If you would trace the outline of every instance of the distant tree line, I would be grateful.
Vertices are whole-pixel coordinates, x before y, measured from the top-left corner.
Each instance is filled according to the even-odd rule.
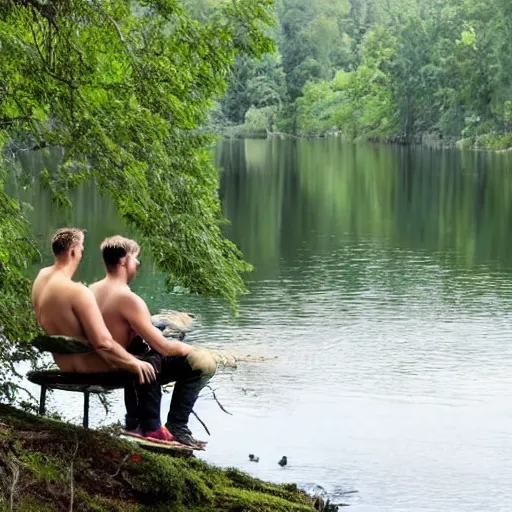
[[[427,134],[440,138],[466,138],[490,147],[509,142],[512,123],[512,1],[502,0],[275,0],[277,24],[273,33],[278,49],[277,53],[256,59],[242,55],[237,58],[227,93],[214,111],[212,123],[250,134],[283,132],[306,136],[316,136],[335,131],[350,137],[387,137],[408,142]],[[219,3],[214,0],[188,0],[187,5],[199,16],[204,16]]]

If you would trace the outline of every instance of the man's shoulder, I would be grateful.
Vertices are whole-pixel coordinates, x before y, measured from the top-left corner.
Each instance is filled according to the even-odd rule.
[[[78,300],[88,300],[95,297],[92,292],[84,283],[71,281],[65,285],[69,286],[69,290],[73,292],[72,297]]]
[[[130,316],[134,314],[137,314],[147,308],[145,301],[138,295],[130,289],[128,288],[118,292],[120,293],[116,298],[116,302],[120,311],[121,311],[124,316]]]
[[[88,288],[94,293],[95,293],[101,290],[104,280],[99,280],[101,281],[97,281],[88,285]]]
[[[53,268],[53,267],[49,266],[51,267],[45,267],[39,270],[34,280],[34,284],[46,280],[46,278],[50,276],[52,272]]]
[[[139,304],[144,303],[143,299],[129,288],[126,288],[119,291],[119,298],[123,300],[123,302],[130,304]]]
[[[37,275],[37,277],[43,277],[51,272],[53,268],[53,266],[49,266],[40,269]]]
[[[77,289],[81,290],[86,293],[90,295],[91,291],[87,285],[81,282],[78,282],[72,281],[72,285]]]

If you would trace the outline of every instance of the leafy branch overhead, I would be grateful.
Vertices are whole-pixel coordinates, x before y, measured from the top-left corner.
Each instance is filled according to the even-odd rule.
[[[44,178],[59,204],[70,204],[69,190],[86,180],[95,179],[102,191],[112,197],[120,214],[140,233],[150,248],[159,267],[167,273],[170,281],[197,292],[225,296],[233,305],[238,294],[245,292],[241,274],[249,269],[238,249],[221,234],[222,217],[218,197],[218,176],[206,152],[212,140],[200,131],[214,100],[224,92],[229,71],[238,52],[257,57],[274,48],[267,32],[273,21],[272,0],[236,0],[220,2],[205,22],[194,21],[175,0],[47,0],[6,0],[0,6],[0,137],[26,149],[62,149],[61,164],[56,172],[45,171]]]

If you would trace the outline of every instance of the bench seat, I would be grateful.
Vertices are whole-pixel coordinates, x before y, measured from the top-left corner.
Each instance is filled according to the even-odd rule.
[[[48,389],[54,389],[75,392],[80,392],[84,394],[84,403],[83,426],[87,428],[89,421],[89,399],[91,393],[96,394],[108,393],[116,389],[121,389],[132,382],[137,378],[136,374],[125,372],[80,373],[69,373],[58,370],[50,370],[46,371],[32,371],[27,374],[27,379],[34,384],[41,386],[41,390],[39,406],[39,415],[45,415],[46,394]]]
[[[89,416],[89,399],[91,393],[100,394],[107,393],[117,389],[122,389],[137,379],[137,375],[126,371],[94,373],[68,373],[57,370],[31,371],[27,374],[27,379],[31,382],[41,386],[39,409],[39,415],[45,415],[46,394],[48,389],[54,389],[75,392],[80,392],[84,394],[84,403],[83,426],[88,428]],[[94,351],[91,345],[84,341],[64,336],[56,336],[40,334],[30,343],[42,353],[65,354],[86,354]],[[153,325],[163,331],[165,336],[176,336],[183,340],[186,332],[190,329],[194,315],[170,310],[165,310],[152,317]],[[138,343],[145,343],[139,338]]]

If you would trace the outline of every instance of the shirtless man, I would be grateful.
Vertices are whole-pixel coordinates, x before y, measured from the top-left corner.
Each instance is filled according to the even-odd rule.
[[[152,324],[150,312],[143,299],[130,290],[129,283],[135,276],[140,263],[138,259],[140,248],[136,242],[119,236],[114,236],[104,240],[101,245],[101,251],[106,270],[106,278],[90,286],[108,328],[119,343],[127,349],[135,338],[138,345],[144,347],[137,357],[150,362],[154,366],[157,377],[157,383],[137,385],[125,388],[126,420],[126,430],[162,440],[174,440],[193,447],[200,447],[200,443],[193,438],[188,426],[188,420],[200,391],[215,373],[216,364],[212,356],[205,350],[194,348],[187,344],[165,338],[160,330]],[[161,385],[176,381],[166,424],[162,427],[160,417]]]
[[[113,339],[105,324],[93,294],[87,287],[72,280],[81,260],[84,249],[85,231],[77,228],[63,228],[54,233],[51,242],[55,261],[52,266],[44,268],[38,273],[32,288],[32,301],[36,314],[38,324],[50,335],[66,336],[88,342],[94,350],[85,354],[54,354],[55,362],[63,372],[80,372],[85,373],[124,370],[137,374],[140,384],[155,381],[155,372],[151,365],[134,357]]]

